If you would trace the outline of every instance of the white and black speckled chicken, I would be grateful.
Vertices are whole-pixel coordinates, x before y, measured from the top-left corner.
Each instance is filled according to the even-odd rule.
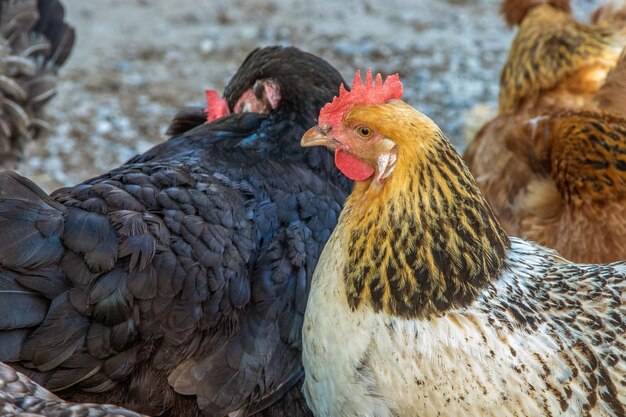
[[[592,416],[617,417],[626,415],[626,263],[591,265],[570,263],[552,250],[506,235],[480,191],[466,165],[432,120],[400,100],[403,85],[393,76],[384,84],[362,86],[359,78],[349,94],[344,92],[320,113],[318,124],[301,139],[304,146],[325,145],[335,150],[338,168],[357,181],[334,231],[322,253],[313,278],[303,326],[303,359],[306,373],[304,391],[316,417],[331,417]]]
[[[48,196],[26,178],[13,174],[0,174],[0,228],[3,238],[0,244],[0,358],[70,401],[112,403],[144,413],[177,416],[246,416],[250,415],[301,416],[309,413],[298,386],[303,374],[301,359],[301,325],[311,276],[322,248],[334,227],[350,185],[334,168],[332,154],[322,149],[302,154],[298,142],[305,129],[314,124],[320,107],[333,96],[343,78],[327,62],[295,48],[269,47],[252,51],[224,91],[230,112],[255,107],[258,96],[249,92],[259,83],[274,95],[268,113],[236,113],[186,131],[116,169],[76,186],[60,189]]]
[[[64,8],[58,0],[0,0],[0,168],[14,168],[21,159],[26,144],[50,130],[44,112],[45,104],[55,95],[58,68],[65,62],[71,51],[74,43],[74,30],[64,20]]]
[[[4,416],[45,417],[142,417],[142,415],[116,406],[107,404],[69,403],[61,399],[12,368],[0,362],[0,415]]]

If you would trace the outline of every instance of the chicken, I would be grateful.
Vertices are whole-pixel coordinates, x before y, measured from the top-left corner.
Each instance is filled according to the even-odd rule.
[[[623,54],[618,64],[609,74],[604,85],[593,99],[599,111],[559,111],[537,116],[529,120],[522,116],[501,129],[500,138],[516,162],[516,166],[525,167],[526,175],[515,180],[521,186],[508,198],[513,202],[510,213],[516,224],[512,233],[555,249],[568,259],[578,262],[607,263],[624,259],[626,243],[624,225],[626,221],[625,166],[624,154],[626,150],[626,110],[624,96],[626,89],[626,54]]]
[[[537,118],[530,122],[513,124],[505,131],[505,140],[514,154],[522,161],[526,161],[532,174],[516,197],[512,213],[519,222],[515,234],[555,249],[566,258],[577,262],[608,263],[626,258],[626,119],[603,113],[566,111],[556,114]]]
[[[250,90],[259,83],[278,95],[275,108],[267,114],[246,112],[230,115],[196,127],[157,146],[120,167],[76,186],[58,190],[48,196],[30,181],[13,173],[0,174],[0,229],[5,237],[0,244],[0,358],[69,401],[111,403],[150,415],[193,416],[303,416],[309,413],[298,385],[304,375],[301,360],[301,327],[310,281],[317,259],[337,220],[351,183],[334,169],[332,154],[323,148],[301,153],[298,138],[313,124],[322,105],[332,98],[343,78],[324,60],[294,48],[269,47],[252,51],[228,85],[224,95],[230,109],[248,108],[257,102]]]
[[[336,166],[357,182],[321,255],[313,277],[303,325],[304,393],[315,416],[351,417],[434,416],[626,416],[626,331],[626,263],[588,265],[571,263],[553,251],[515,237],[507,237],[463,161],[434,122],[401,100],[402,86],[397,76],[389,77],[383,85],[380,74],[373,85],[369,72],[364,87],[358,75],[349,94],[341,88],[339,96],[321,110],[317,125],[302,137],[302,146],[326,146],[335,151]]]
[[[544,109],[555,108],[583,108],[602,85],[607,73],[615,64],[622,49],[626,43],[615,26],[598,24],[594,25],[579,23],[570,14],[570,0],[503,0],[502,12],[509,25],[519,24],[519,28],[510,48],[507,60],[501,73],[499,101],[499,114],[508,114],[524,110],[535,110],[539,107]]]
[[[31,417],[107,417],[141,417],[140,414],[111,405],[85,404],[74,404],[65,402],[29,379],[24,375],[4,364],[0,363],[0,416],[12,416],[21,415]]]
[[[3,0],[0,5],[0,168],[14,168],[21,159],[27,143],[40,137],[50,130],[44,111],[45,105],[55,95],[58,69],[68,58],[74,43],[74,29],[65,22],[63,5],[57,0]]]
[[[526,0],[522,1],[504,0],[502,10],[508,24],[520,24],[501,75],[498,115],[480,130],[464,152],[464,158],[480,187],[507,233],[514,235],[519,235],[520,221],[515,212],[516,199],[528,185],[534,174],[527,164],[510,150],[504,138],[510,126],[529,121],[536,117],[564,110],[599,111],[596,95],[606,80],[607,74],[617,63],[621,49],[626,43],[616,25],[607,23],[618,11],[605,11],[602,18],[598,17],[596,26],[576,22],[570,14],[570,2],[563,0],[546,1]]]
[[[508,234],[526,238],[556,250],[568,259],[579,262],[608,263],[626,258],[623,224],[626,220],[622,187],[620,154],[626,139],[626,102],[623,97],[626,90],[626,54],[622,53],[617,63],[605,77],[601,88],[586,98],[585,111],[574,105],[572,110],[539,107],[533,110],[500,115],[484,127],[476,139],[465,152],[465,157],[481,188]]]

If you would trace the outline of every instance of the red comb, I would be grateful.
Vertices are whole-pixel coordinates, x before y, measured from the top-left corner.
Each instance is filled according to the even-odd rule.
[[[372,80],[371,68],[368,68],[366,76],[365,84],[363,85],[360,74],[360,70],[357,71],[353,81],[351,91],[347,91],[342,83],[340,87],[339,95],[334,98],[332,102],[327,104],[321,109],[318,120],[318,124],[332,126],[338,124],[342,119],[346,111],[357,104],[367,105],[382,104],[393,99],[401,99],[403,92],[403,87],[398,74],[388,76],[383,84],[381,73],[376,74],[375,84]]]
[[[207,115],[207,123],[211,122],[216,119],[226,116],[230,113],[226,100],[222,99],[219,94],[216,90],[205,90],[207,104],[207,108],[204,110]]]

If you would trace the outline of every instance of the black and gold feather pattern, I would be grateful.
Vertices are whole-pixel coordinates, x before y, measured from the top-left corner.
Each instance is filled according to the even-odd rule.
[[[348,247],[349,262],[345,265],[344,274],[348,290],[348,302],[355,309],[363,302],[373,306],[374,310],[404,317],[422,317],[471,302],[481,288],[498,274],[502,267],[502,258],[508,246],[508,238],[499,226],[489,207],[477,191],[468,171],[457,161],[460,157],[442,136],[442,146],[422,155],[428,162],[416,177],[408,180],[408,195],[416,200],[390,199],[384,207],[370,206],[358,214],[369,220],[361,226],[353,229]],[[358,211],[349,199],[346,205],[346,216]],[[452,194],[462,207],[452,207],[447,202]],[[413,210],[417,204],[422,210]],[[371,256],[363,257],[368,252]]]
[[[437,129],[436,137],[418,153],[400,157],[396,173],[385,184],[385,190],[408,190],[402,195],[388,191],[385,199],[362,201],[363,191],[368,185],[357,182],[354,192],[347,201],[342,216],[359,220],[352,223],[347,252],[348,260],[344,269],[349,305],[355,309],[363,303],[373,306],[374,310],[404,317],[425,317],[451,308],[465,305],[473,300],[480,289],[497,276],[502,268],[502,260],[508,246],[508,238],[500,226],[459,155]],[[372,127],[389,135],[392,142],[397,140],[384,127],[388,109],[381,107],[371,114],[378,122],[367,119]],[[396,125],[413,131],[417,127],[400,118],[389,119]],[[403,176],[400,172],[407,165],[417,170],[416,175]],[[399,103],[394,109],[411,107]],[[458,205],[448,204],[454,199]]]

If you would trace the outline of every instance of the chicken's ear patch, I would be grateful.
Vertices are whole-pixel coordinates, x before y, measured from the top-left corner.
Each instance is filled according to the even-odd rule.
[[[355,181],[364,181],[371,177],[374,173],[374,169],[364,162],[360,160],[351,154],[339,149],[335,153],[335,164],[340,171],[348,178]]]
[[[216,90],[209,90],[205,90],[207,104],[207,108],[204,110],[207,116],[206,123],[212,122],[212,121],[230,114],[230,112],[226,100],[222,98]]]
[[[356,105],[369,105],[384,104],[391,100],[402,98],[403,92],[403,87],[398,74],[388,76],[383,83],[381,73],[377,74],[374,83],[372,78],[371,69],[368,68],[364,85],[361,79],[360,71],[357,71],[350,92],[346,90],[342,83],[340,87],[339,95],[334,98],[332,102],[327,104],[321,109],[318,120],[318,124],[334,127],[338,126],[347,111]]]

